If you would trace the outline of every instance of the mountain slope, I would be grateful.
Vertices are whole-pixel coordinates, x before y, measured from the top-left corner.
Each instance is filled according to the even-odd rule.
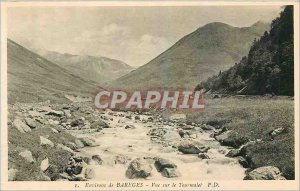
[[[293,6],[287,6],[277,19],[273,20],[270,31],[265,33],[259,40],[253,43],[249,52],[248,56],[243,58],[240,62],[226,71],[221,73],[217,76],[212,77],[198,86],[198,89],[203,87],[219,93],[242,94],[263,94],[268,93],[280,95],[294,95],[294,47],[293,12]]]
[[[23,102],[35,102],[49,100],[57,102],[67,102],[65,95],[84,96],[91,96],[97,87],[96,84],[86,81],[79,77],[69,73],[64,69],[55,64],[32,52],[9,39],[8,40],[7,48],[8,54],[7,56],[8,60],[7,64],[8,70],[8,103]]]
[[[73,74],[81,77],[85,79],[90,80],[102,84],[111,80],[116,79],[126,74],[132,70],[132,67],[121,61],[103,57],[86,56],[67,54],[68,53],[62,54],[57,52],[49,51],[41,51],[41,55],[52,62],[55,63],[64,68]]]
[[[149,88],[166,87],[170,88],[187,87],[191,88],[196,86],[199,81],[204,80],[222,70],[228,69],[233,64],[241,59],[249,50],[250,46],[254,39],[260,36],[263,32],[269,28],[269,25],[259,22],[250,27],[238,28],[222,23],[211,23],[201,27],[192,33],[182,38],[170,48],[154,59],[145,65],[116,80],[113,84],[115,86],[120,85],[125,88]]]

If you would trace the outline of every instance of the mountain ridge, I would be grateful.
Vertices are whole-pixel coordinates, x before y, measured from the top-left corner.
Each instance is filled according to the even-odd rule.
[[[54,63],[53,63],[39,55],[22,46],[10,39],[7,39],[7,57],[8,89],[8,103],[23,102],[40,102],[50,100],[54,102],[61,103],[69,102],[65,95],[69,95],[83,97],[92,97],[95,90],[101,88],[95,83],[83,79],[79,76],[68,73],[68,71]]]
[[[248,51],[253,40],[261,35],[259,35],[270,26],[264,25],[264,28],[260,25],[240,28],[231,26],[227,24],[216,22],[201,26],[193,32],[185,36],[179,40],[172,46],[146,64],[115,80],[111,85],[132,89],[165,87],[172,88],[185,87],[192,88],[196,86],[200,79],[205,79],[212,75],[220,71],[228,68],[242,57]]]

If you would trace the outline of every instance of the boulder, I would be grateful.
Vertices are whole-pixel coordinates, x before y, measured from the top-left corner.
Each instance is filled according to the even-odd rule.
[[[78,118],[74,120],[70,123],[71,127],[76,127],[81,126],[79,127],[84,126],[84,123],[85,119],[82,117],[80,118]]]
[[[13,121],[13,125],[16,129],[22,133],[26,133],[31,131],[31,128],[27,125],[20,119],[16,118],[18,119],[16,119]]]
[[[140,116],[136,115],[138,116],[135,116],[135,120],[140,120]]]
[[[99,121],[96,121],[91,124],[91,128],[94,129],[102,130],[104,128],[110,128],[110,126],[105,122],[101,120],[97,120]]]
[[[126,124],[125,129],[135,129],[136,127],[135,126],[130,124],[131,125],[127,125]]]
[[[247,173],[246,178],[245,176],[244,180],[280,180],[285,179],[285,178],[281,176],[281,172],[280,171],[277,167],[271,166],[263,166],[265,167],[260,167],[253,170]]]
[[[161,171],[162,176],[169,178],[171,178],[180,177],[181,175],[179,171],[175,168],[164,168],[162,172]]]
[[[27,150],[24,151],[22,151],[22,152],[18,154],[25,159],[25,161],[29,162],[30,163],[34,163],[35,161],[32,155],[31,151]]]
[[[201,124],[201,129],[206,130],[208,131],[216,129],[213,127],[213,126],[205,124],[203,124],[202,126]]]
[[[51,128],[52,132],[57,133],[59,133],[58,130],[54,129],[56,128]]]
[[[83,148],[84,146],[84,145],[81,140],[77,139],[76,138],[75,143],[78,149],[79,148]]]
[[[94,139],[86,137],[82,138],[81,137],[81,142],[82,142],[84,146],[95,147],[93,146],[98,146],[95,141]]]
[[[8,181],[15,181],[16,179],[16,175],[18,171],[19,170],[15,169],[12,168],[8,170]]]
[[[29,127],[33,129],[37,127],[38,126],[35,120],[30,118],[26,118],[25,121],[25,122]]]
[[[74,154],[74,151],[70,148],[62,144],[57,144],[56,148],[59,149],[66,151],[70,153]]]
[[[189,125],[184,126],[180,127],[184,130],[191,130],[195,128],[196,127]]]
[[[40,167],[43,172],[44,172],[48,169],[49,165],[49,159],[47,158],[45,158],[41,163]]]
[[[223,145],[232,147],[237,148],[241,146],[249,141],[249,138],[242,135],[240,135],[236,132],[228,131],[226,131],[215,137],[217,141],[218,141]]]
[[[131,160],[128,156],[123,155],[119,154],[121,155],[117,155],[115,158],[115,164],[121,164],[125,165],[126,164]]]
[[[178,150],[183,153],[186,154],[195,154],[204,153],[208,151],[209,149],[209,147],[203,145],[203,144],[193,141],[181,141],[178,147]]]
[[[155,158],[154,161],[155,159],[154,165],[156,168],[158,172],[160,172],[164,170],[166,168],[177,168],[177,165],[170,161],[166,159],[160,158]]]
[[[198,156],[198,158],[203,159],[210,159],[209,155],[205,153],[199,153]]]
[[[273,138],[274,138],[279,135],[284,133],[286,131],[285,128],[281,127],[282,128],[278,128],[269,132],[269,135]]]
[[[41,146],[50,147],[54,147],[54,143],[48,139],[42,136],[40,136],[40,144]]]
[[[131,162],[126,172],[126,177],[130,179],[141,178],[145,178],[149,176],[150,176],[152,169],[151,165],[149,164],[147,160],[141,158],[137,158]]]
[[[46,113],[44,114],[49,115],[50,115],[58,117],[60,117],[64,115],[64,112],[61,111],[51,110]]]
[[[85,178],[87,179],[91,179],[95,177],[95,170],[94,169],[90,167],[86,167],[84,174],[85,174]]]
[[[244,168],[248,168],[250,166],[248,162],[245,158],[240,156],[239,158],[239,162]]]
[[[100,156],[101,155],[94,155],[93,154],[92,159],[96,164],[100,165],[104,162],[103,161]]]

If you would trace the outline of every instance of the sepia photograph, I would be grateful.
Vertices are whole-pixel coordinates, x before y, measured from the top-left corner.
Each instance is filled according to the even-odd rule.
[[[268,190],[299,190],[299,6],[298,1],[275,2],[269,1],[256,3],[246,2],[168,2],[153,1],[137,2],[41,2],[18,1],[1,3],[1,187],[5,190],[41,190],[53,188],[53,190],[219,190],[227,189]]]

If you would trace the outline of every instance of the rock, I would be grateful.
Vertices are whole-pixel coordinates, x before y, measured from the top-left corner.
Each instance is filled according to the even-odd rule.
[[[54,126],[59,125],[59,121],[51,119],[48,119],[48,122],[49,124]]]
[[[140,120],[140,116],[135,116],[135,120]]]
[[[249,141],[249,138],[242,136],[244,135],[239,135],[236,131],[235,133],[231,131],[226,131],[215,137],[217,141],[218,141],[223,145],[232,147],[237,148],[241,146]]]
[[[35,161],[33,158],[31,151],[27,150],[24,151],[18,154],[20,155],[20,156],[24,158],[27,162],[32,163],[36,162]]]
[[[152,169],[151,165],[144,159],[138,158],[134,160],[130,163],[130,164],[126,172],[126,177],[131,179],[140,178],[145,178],[149,176],[150,176]]]
[[[51,180],[54,181],[62,177],[60,177],[60,172],[59,168],[55,165],[50,164],[46,171],[44,172],[46,176],[47,174],[48,178],[49,176]]]
[[[52,115],[58,117],[60,117],[64,115],[64,112],[61,111],[51,110],[47,112],[46,115]]]
[[[239,162],[244,168],[248,168],[250,166],[246,159],[243,157],[239,157]]]
[[[26,118],[25,121],[25,122],[29,127],[33,129],[37,127],[37,125],[36,121],[30,118]]]
[[[56,148],[69,152],[73,154],[74,154],[74,151],[68,147],[62,144],[57,144]]]
[[[131,159],[127,156],[123,155],[117,155],[115,159],[115,164],[123,164],[124,165],[128,163]]]
[[[129,115],[124,116],[129,119],[132,119],[132,117],[133,116]]]
[[[104,162],[103,161],[100,156],[101,155],[94,155],[93,154],[92,159],[96,164],[100,165]]]
[[[74,156],[72,157],[76,163],[83,162],[83,158],[80,156]]]
[[[72,115],[71,116],[71,111],[69,110],[64,110],[64,115],[65,113],[66,117],[70,118]]]
[[[85,174],[85,178],[87,179],[91,179],[95,177],[95,170],[92,168],[88,167],[85,169],[85,173],[83,174]]]
[[[75,143],[78,149],[79,148],[84,148],[84,145],[81,140],[77,139],[76,138]]]
[[[17,169],[10,168],[8,171],[8,181],[15,181],[16,179],[16,175],[18,171]]]
[[[76,127],[81,126],[79,127],[84,126],[84,118],[79,118],[74,120],[70,123],[71,127]]]
[[[278,128],[269,132],[269,135],[273,138],[274,138],[279,135],[284,133],[285,132],[285,128],[280,127],[282,128]]]
[[[179,171],[175,168],[164,168],[162,172],[161,171],[162,176],[169,178],[171,178],[180,177],[181,175]]]
[[[49,165],[49,159],[47,158],[45,158],[41,163],[40,167],[43,172],[44,172],[48,169]]]
[[[172,114],[169,118],[169,120],[173,120],[171,121],[178,120],[186,120],[186,115],[184,114]]]
[[[74,166],[74,171],[72,172],[76,175],[80,174],[82,172],[83,168],[84,167],[80,164],[78,164]]]
[[[162,128],[158,127],[160,128],[155,128],[151,129],[148,133],[148,135],[157,137],[161,137],[165,135],[167,131],[165,130],[167,129]]]
[[[198,156],[198,158],[203,159],[210,159],[209,155],[208,155],[205,153],[199,153]]]
[[[83,161],[87,164],[89,165],[92,164],[92,159],[89,157],[83,157]]]
[[[13,125],[16,129],[22,133],[26,133],[31,131],[31,128],[27,125],[20,119],[16,119],[13,121]]]
[[[194,129],[194,126],[188,125],[180,127],[184,130],[190,130]]]
[[[193,141],[181,141],[178,147],[178,150],[183,153],[186,154],[197,154],[207,152],[209,149],[209,147],[207,147],[197,142]]]
[[[149,117],[147,118],[148,122],[153,122],[154,121],[153,117]]]
[[[42,114],[38,112],[33,110],[34,111],[28,111],[30,117],[34,118],[37,117],[42,117]]]
[[[43,146],[50,147],[54,147],[54,143],[48,139],[42,136],[40,136],[40,145]]]
[[[104,128],[110,128],[110,126],[105,122],[101,120],[97,120],[99,121],[96,121],[91,124],[91,128],[94,129],[102,130]]]
[[[125,129],[135,129],[135,126],[133,125],[127,125],[126,124]]]
[[[154,165],[156,168],[158,172],[160,172],[166,168],[177,168],[177,165],[170,161],[166,159],[160,158],[155,158],[154,161],[155,159]]]
[[[41,179],[41,181],[51,181],[51,178],[45,175],[43,175]]]
[[[52,132],[57,133],[59,133],[56,129],[52,128],[51,127]]]
[[[271,166],[266,166],[258,168],[257,168],[249,172],[247,172],[247,174],[244,180],[280,180],[285,179],[285,178],[281,176],[281,172],[280,171],[277,167]]]
[[[81,142],[82,142],[84,146],[95,147],[93,146],[98,146],[95,141],[96,140],[86,137],[82,138],[81,137]]]
[[[232,157],[230,158],[236,157],[240,155],[240,149],[233,149],[229,151],[226,155],[226,157]]]
[[[78,148],[76,144],[72,142],[65,142],[64,145],[68,147],[74,151],[77,151]]]
[[[203,124],[202,126],[201,124],[201,128],[204,130],[208,130],[207,131],[216,129],[213,127],[213,126],[205,124]]]
[[[81,175],[72,176],[70,180],[71,181],[87,181],[87,180],[84,176],[84,175],[79,174]]]

